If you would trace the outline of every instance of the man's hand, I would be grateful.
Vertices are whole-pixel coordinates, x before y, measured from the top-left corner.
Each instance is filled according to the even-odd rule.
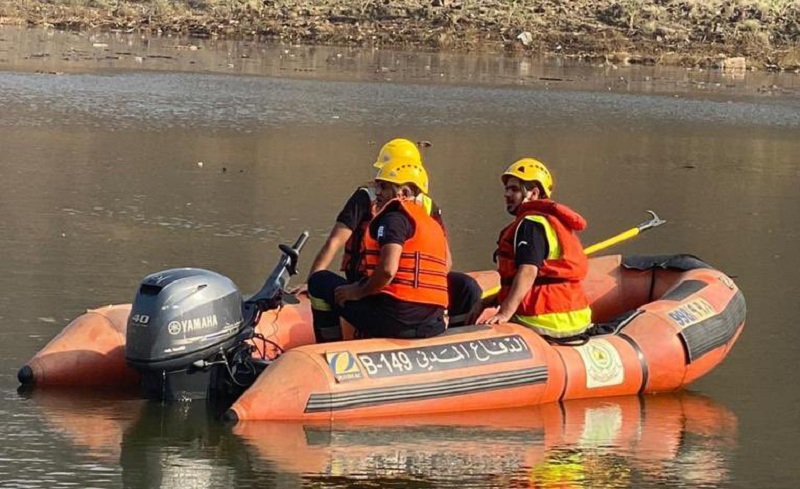
[[[489,325],[496,324],[505,323],[509,322],[514,313],[509,313],[498,311],[497,313],[479,322],[479,324],[485,324]]]
[[[335,301],[338,306],[343,307],[345,302],[358,300],[364,297],[362,286],[357,283],[353,284],[349,284],[337,287],[334,291]]]
[[[511,286],[510,291],[497,312],[483,321],[482,324],[496,324],[508,322],[517,310],[524,297],[532,288],[536,277],[538,273],[538,267],[530,264],[524,264],[519,267],[516,275]]]

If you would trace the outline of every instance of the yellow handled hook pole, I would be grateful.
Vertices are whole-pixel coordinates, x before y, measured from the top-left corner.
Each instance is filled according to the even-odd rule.
[[[632,238],[647,230],[662,225],[668,221],[660,219],[654,211],[648,210],[647,212],[651,215],[651,219],[641,223],[634,227],[605,240],[585,248],[584,251],[587,256]],[[496,295],[499,291],[501,287],[498,286],[485,290],[482,295],[483,299]]]
[[[590,246],[584,249],[585,255],[590,255],[632,238],[647,230],[664,224],[666,221],[659,218],[654,211],[649,210],[647,211],[652,217],[647,221],[643,222],[636,226],[608,239]]]

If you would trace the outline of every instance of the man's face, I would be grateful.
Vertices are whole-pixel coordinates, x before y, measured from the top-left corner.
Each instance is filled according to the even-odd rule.
[[[378,208],[382,208],[387,202],[395,198],[397,194],[397,187],[391,183],[379,180],[375,180],[376,188],[376,203]]]
[[[530,200],[532,192],[526,190],[521,181],[515,177],[506,177],[504,187],[504,194],[506,209],[509,214],[515,215],[519,206],[524,202]]]

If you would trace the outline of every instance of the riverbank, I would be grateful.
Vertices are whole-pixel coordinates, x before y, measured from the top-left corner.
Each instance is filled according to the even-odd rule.
[[[269,40],[308,44],[349,45],[463,51],[500,51],[549,56],[561,56],[613,63],[637,63],[800,72],[800,0],[661,0],[656,2],[635,0],[481,0],[326,0],[322,1],[260,0],[153,0],[144,2],[129,0],[0,0],[0,24],[38,26],[69,30],[107,30],[164,35],[186,35],[190,37]]]

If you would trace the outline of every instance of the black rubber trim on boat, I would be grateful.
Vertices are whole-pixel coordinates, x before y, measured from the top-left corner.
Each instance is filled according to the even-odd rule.
[[[673,289],[668,292],[658,300],[681,301],[705,288],[708,284],[707,282],[699,280],[685,280]]]
[[[622,257],[622,267],[637,270],[649,270],[658,268],[663,269],[675,269],[683,271],[705,268],[714,268],[696,256],[688,254],[677,254],[673,255],[634,255]]]
[[[649,368],[647,363],[643,352],[639,346],[634,339],[624,333],[619,333],[618,336],[628,342],[632,346],[636,353],[639,361],[642,373],[642,382],[638,390],[638,394],[643,394],[649,380]]]
[[[373,388],[341,393],[311,393],[304,412],[309,413],[335,411],[435,398],[442,398],[544,383],[548,381],[548,369],[545,365],[526,369],[473,376],[463,378],[385,388]]]
[[[602,323],[596,323],[587,331],[590,336],[606,335],[611,334],[616,334],[623,330],[630,322],[644,312],[642,309],[635,309],[624,312],[606,322]]]
[[[735,335],[746,316],[746,303],[742,291],[737,291],[721,313],[684,328],[679,334],[686,349],[687,363],[692,363],[705,354],[730,341]]]

